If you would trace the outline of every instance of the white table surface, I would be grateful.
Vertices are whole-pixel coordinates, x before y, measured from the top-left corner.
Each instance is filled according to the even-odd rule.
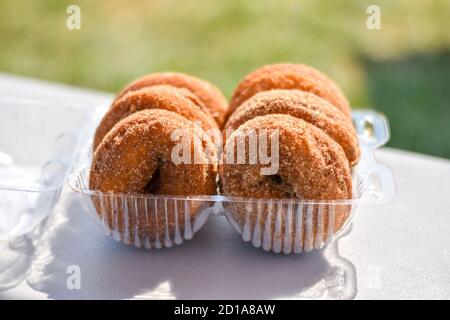
[[[171,249],[155,251],[144,251],[124,246],[105,236],[100,228],[83,211],[76,194],[66,188],[50,217],[40,228],[41,232],[32,241],[34,248],[26,279],[16,286],[0,292],[0,299],[117,298],[125,299],[180,298],[188,299],[221,298],[288,298],[311,297],[328,285],[327,276],[337,273],[336,268],[343,262],[351,279],[347,279],[347,298],[366,299],[422,299],[427,298],[450,299],[450,160],[385,148],[375,152],[378,160],[393,169],[397,185],[397,194],[389,203],[361,207],[353,222],[351,230],[337,242],[322,252],[298,256],[286,256],[265,253],[243,242],[223,217],[211,217],[204,228],[197,233],[194,239]],[[0,95],[25,95],[53,100],[74,99],[95,104],[110,99],[111,95],[3,74],[0,74]],[[68,278],[67,269],[70,265],[78,265],[81,271],[81,290],[69,290],[65,284]]]

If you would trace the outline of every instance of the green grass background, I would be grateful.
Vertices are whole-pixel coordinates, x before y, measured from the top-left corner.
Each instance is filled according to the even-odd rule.
[[[391,146],[450,158],[450,0],[371,1],[265,0],[224,1],[212,0],[195,1],[165,0],[131,1],[121,0],[98,1],[32,0],[1,0],[0,5],[0,71],[30,76],[107,91],[116,91],[133,78],[149,72],[167,70],[187,72],[212,81],[229,97],[237,83],[245,74],[264,64],[284,61],[310,64],[326,73],[340,84],[354,107],[370,107],[384,112],[391,122],[392,132]],[[81,9],[81,30],[68,30],[65,25],[68,15],[65,9],[71,4],[77,4]],[[366,26],[367,8],[371,3],[381,7],[381,30],[368,30]]]

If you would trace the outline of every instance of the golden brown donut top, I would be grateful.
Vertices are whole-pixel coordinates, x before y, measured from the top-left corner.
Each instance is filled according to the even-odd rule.
[[[215,194],[216,190],[215,182],[217,169],[217,160],[214,146],[208,136],[194,127],[193,123],[176,113],[159,109],[152,109],[137,112],[125,118],[116,124],[105,137],[95,152],[91,168],[89,182],[90,189],[106,192],[136,193],[141,194],[194,195],[202,195]],[[177,140],[173,141],[172,135],[175,130],[182,135],[178,137],[188,137],[193,159],[200,159],[199,164],[191,163],[174,163],[172,156],[172,149],[181,142]],[[208,147],[208,153],[201,147]]]
[[[183,116],[189,120],[200,122],[202,127],[206,130],[214,129],[218,129],[218,126],[203,103],[193,94],[189,91],[185,89],[168,86],[152,86],[129,92],[124,95],[119,99],[115,100],[111,107],[104,116],[97,129],[94,137],[93,150],[95,150],[105,136],[114,125],[122,119],[137,111],[145,109],[163,109],[175,112]]]
[[[249,130],[266,130],[270,135],[277,131],[279,135],[279,171],[273,175],[262,175],[260,169],[268,166],[259,162],[255,164],[228,164],[225,159],[229,147],[225,147],[222,162],[219,166],[219,174],[222,192],[226,195],[242,197],[261,198],[291,198],[319,200],[348,199],[352,197],[352,182],[348,162],[341,147],[332,139],[321,130],[303,120],[287,115],[276,114],[256,117],[248,121],[238,128],[227,141],[226,146],[234,141],[237,146],[237,136],[244,134]],[[249,148],[246,148],[247,158],[249,153]]]
[[[163,72],[161,73],[155,73],[143,76],[130,83],[118,94],[117,99],[121,97],[127,92],[137,90],[141,88],[156,85],[170,85],[176,87],[187,89],[197,96],[210,110],[212,115],[220,127],[222,127],[224,122],[228,107],[228,102],[220,90],[209,82],[202,79],[181,73],[169,72]]]
[[[261,92],[256,94],[238,107],[228,120],[225,126],[225,130],[230,129],[234,130],[247,121],[258,116],[273,114],[287,114],[306,121],[321,129],[342,146],[351,166],[355,165],[359,159],[360,153],[357,135],[352,123],[341,113],[336,111],[335,107],[323,99],[311,93],[298,90],[271,90]]]
[[[274,89],[297,89],[313,93],[326,100],[344,113],[347,117],[351,117],[351,110],[348,101],[340,89],[333,81],[317,70],[311,67],[300,64],[286,64],[278,64],[268,65],[258,69],[247,75],[238,85],[233,94],[228,112],[228,117],[232,114],[238,106],[255,94],[262,91],[266,91]]]

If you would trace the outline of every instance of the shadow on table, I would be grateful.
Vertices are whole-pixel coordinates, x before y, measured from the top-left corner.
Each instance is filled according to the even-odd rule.
[[[105,236],[102,231],[83,211],[73,194],[66,199],[67,207],[58,211],[48,223],[47,232],[36,246],[36,257],[28,282],[35,289],[48,294],[49,298],[62,299],[88,299],[92,298],[113,299],[139,298],[146,299],[168,298],[187,299],[242,299],[246,298],[261,299],[289,297],[302,298],[319,298],[326,293],[329,297],[340,298],[352,298],[356,292],[354,266],[337,254],[337,244],[320,251],[299,255],[276,255],[253,248],[250,244],[242,242],[239,236],[223,217],[213,216],[191,241],[169,249],[154,251],[146,251],[126,246]],[[69,290],[65,284],[70,276],[67,272],[69,265],[78,265],[81,271],[81,290]]]
[[[386,114],[390,122],[392,134],[389,146],[443,157],[450,158],[450,140],[446,138],[450,136],[450,91],[448,87],[450,82],[450,50],[433,53],[418,53],[390,60],[365,60],[364,65],[366,69],[369,95],[374,107]]]

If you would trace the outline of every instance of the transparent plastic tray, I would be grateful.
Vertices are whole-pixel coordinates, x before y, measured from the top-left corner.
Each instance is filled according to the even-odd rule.
[[[86,136],[87,125],[91,120],[91,113],[85,108],[69,103],[54,103],[32,100],[1,97],[0,104],[0,240],[11,240],[27,233],[36,227],[42,220],[46,218],[57,201],[63,186]]]
[[[90,146],[85,147],[85,155],[75,173],[69,177],[69,186],[81,195],[83,208],[104,228],[105,232],[116,240],[136,247],[150,249],[168,248],[193,238],[195,234],[205,223],[210,215],[224,215],[243,239],[264,250],[284,254],[307,252],[322,248],[335,239],[347,228],[361,203],[381,203],[390,199],[395,192],[394,181],[390,170],[375,160],[373,150],[385,144],[389,139],[388,121],[380,114],[372,111],[353,111],[353,120],[359,137],[362,154],[360,161],[353,169],[353,199],[320,201],[295,199],[249,199],[221,196],[163,196],[131,194],[105,193],[89,189],[89,170],[91,160],[89,154]],[[336,226],[334,221],[341,221]]]
[[[243,199],[220,196],[192,197],[180,197],[102,193],[90,190],[87,182],[91,160],[89,139],[107,108],[107,103],[99,107],[82,103],[58,103],[2,96],[0,100],[0,249],[0,291],[14,286],[28,275],[31,263],[40,257],[30,243],[29,232],[50,214],[59,197],[62,188],[66,183],[80,195],[83,207],[114,239],[137,247],[154,249],[174,246],[192,238],[208,219],[218,215],[225,216],[243,240],[268,251],[284,253],[296,253],[316,250],[333,241],[326,249],[308,254],[308,259],[295,260],[295,267],[300,269],[313,264],[318,259],[325,259],[329,265],[324,274],[313,272],[316,277],[323,277],[312,290],[312,294],[302,291],[302,297],[311,298],[322,297],[325,291],[330,298],[352,298],[356,291],[356,272],[351,263],[339,255],[337,239],[349,232],[352,218],[362,203],[380,203],[390,199],[395,190],[391,171],[374,159],[373,150],[386,143],[389,138],[387,121],[380,114],[370,111],[354,111],[353,116],[361,144],[362,156],[358,166],[353,169],[353,196],[351,200],[331,201],[319,201]],[[332,221],[343,210],[348,216],[343,226],[337,230],[328,227],[325,221]],[[310,278],[312,273],[302,270],[298,277]],[[214,232],[206,232],[202,236],[213,236]],[[181,264],[187,255],[183,255],[178,260]],[[100,208],[98,212],[95,206],[96,200]],[[218,219],[210,222],[222,222]]]

